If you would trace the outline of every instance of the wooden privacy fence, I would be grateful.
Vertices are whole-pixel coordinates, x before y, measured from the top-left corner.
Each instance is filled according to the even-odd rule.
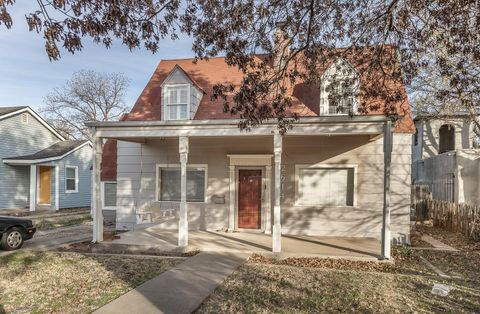
[[[427,199],[426,202],[427,211],[431,214],[434,226],[442,228],[454,232],[462,233],[469,238],[475,241],[480,241],[480,207],[473,206],[468,204],[459,204],[437,200]]]
[[[412,216],[412,220],[419,221],[423,221],[431,219],[430,213],[427,206],[427,199],[432,199],[432,194],[430,193],[429,186],[425,185],[416,185],[412,186],[411,197],[411,202],[413,210]]]
[[[435,199],[435,195],[431,194],[429,185],[416,185],[412,187],[411,195],[412,213],[411,219],[415,221],[420,221],[433,220],[434,226],[454,232],[462,233],[469,238],[475,241],[480,241],[480,206],[475,206],[467,204],[458,204],[443,200]]]

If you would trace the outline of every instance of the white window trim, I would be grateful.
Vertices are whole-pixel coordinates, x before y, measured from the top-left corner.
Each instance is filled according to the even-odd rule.
[[[182,166],[179,164],[156,164],[156,174],[155,178],[156,178],[155,201],[155,202],[166,203],[180,203],[180,201],[163,201],[159,199],[160,185],[160,180],[159,176],[160,172],[160,168],[179,168]],[[187,170],[189,169],[196,168],[200,168],[204,170],[205,172],[205,182],[204,187],[205,185],[204,196],[204,201],[202,202],[195,202],[187,201],[187,203],[192,204],[202,204],[207,203],[208,199],[207,196],[208,184],[207,186],[208,180],[208,164],[187,164]]]
[[[162,120],[167,121],[176,121],[189,120],[191,119],[190,115],[191,103],[191,84],[167,84],[163,86],[162,93],[163,95],[162,99],[163,103],[162,108]],[[188,89],[187,102],[187,118],[185,119],[177,119],[173,120],[169,119],[168,118],[166,114],[167,100],[167,95],[166,90],[171,87],[187,87]]]
[[[358,207],[357,202],[357,174],[358,164],[295,164],[295,206],[300,207],[316,207],[316,206],[320,207],[341,208],[353,208]],[[300,202],[299,187],[299,175],[301,169],[309,169],[340,168],[354,168],[353,193],[353,205],[324,205],[320,204],[312,205],[305,205]]]
[[[326,87],[331,83],[330,77],[332,76],[331,70],[337,66],[339,62],[346,63],[353,71],[354,75],[346,75],[338,76],[338,80],[344,79],[355,78],[356,85],[355,87],[357,94],[353,99],[353,107],[352,109],[354,114],[358,113],[359,100],[359,96],[361,85],[361,79],[360,75],[350,62],[342,58],[338,58],[324,73],[321,78],[319,111],[321,116],[347,116],[349,113],[338,113],[332,114],[328,113],[328,101],[329,93],[325,91]],[[321,104],[323,100],[324,104]]]
[[[65,169],[64,181],[66,182],[64,183],[65,189],[65,193],[78,193],[79,181],[79,179],[78,166],[70,166],[66,165],[64,171]],[[68,168],[72,168],[75,169],[75,190],[68,190],[67,187],[67,170]]]
[[[105,206],[105,199],[104,195],[105,187],[105,183],[113,183],[117,184],[117,181],[102,181],[101,184],[101,193],[102,209],[107,210],[116,210],[117,208],[117,206]]]

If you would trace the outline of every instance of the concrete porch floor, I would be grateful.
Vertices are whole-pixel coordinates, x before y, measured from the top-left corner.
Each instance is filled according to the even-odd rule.
[[[369,238],[328,237],[282,235],[282,250],[281,257],[328,257],[379,260],[381,247],[379,239]],[[189,250],[198,250],[206,252],[254,252],[269,255],[272,251],[271,247],[272,243],[271,235],[253,232],[236,232],[230,233],[223,231],[189,231]],[[169,251],[177,249],[177,231],[153,226],[149,228],[126,232],[120,235],[120,239],[114,240],[112,244],[120,244],[137,245]]]

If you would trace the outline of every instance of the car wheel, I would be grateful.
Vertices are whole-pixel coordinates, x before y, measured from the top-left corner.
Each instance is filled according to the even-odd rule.
[[[23,231],[20,229],[15,227],[8,230],[4,233],[2,238],[1,241],[1,245],[4,250],[14,250],[18,249],[22,247],[24,241],[23,238],[24,238]]]

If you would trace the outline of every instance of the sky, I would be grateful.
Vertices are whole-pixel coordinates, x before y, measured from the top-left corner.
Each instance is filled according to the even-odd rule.
[[[28,31],[25,15],[36,9],[30,1],[18,1],[14,6],[8,8],[14,23],[11,29],[7,30],[4,25],[0,25],[0,107],[28,105],[36,110],[43,106],[43,99],[53,88],[62,86],[72,75],[76,71],[84,69],[102,72],[121,72],[131,81],[125,99],[128,106],[132,106],[146,84],[161,59],[168,59],[192,57],[191,45],[192,41],[187,36],[174,41],[168,40],[163,41],[157,53],[153,54],[145,49],[131,50],[117,42],[109,49],[94,43],[90,38],[84,37],[82,41],[84,48],[73,55],[67,51],[61,50],[62,59],[50,62],[44,48],[43,35]]]

